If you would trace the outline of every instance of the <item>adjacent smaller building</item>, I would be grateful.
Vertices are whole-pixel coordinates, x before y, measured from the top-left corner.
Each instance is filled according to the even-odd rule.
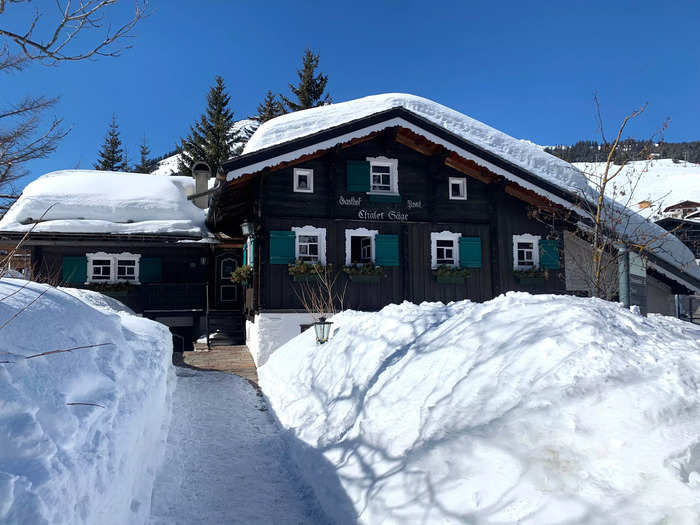
[[[218,329],[227,336],[225,341],[240,343],[242,338],[241,312],[242,298],[241,288],[230,281],[230,274],[240,264],[241,240],[212,235],[204,224],[205,211],[192,203],[187,197],[196,193],[194,179],[186,177],[76,170],[66,170],[47,174],[30,183],[17,201],[0,221],[0,242],[9,248],[15,245],[29,232],[22,244],[23,253],[30,255],[29,277],[54,284],[94,289],[117,298],[138,313],[163,323],[171,328],[176,349],[189,348],[199,335]]]

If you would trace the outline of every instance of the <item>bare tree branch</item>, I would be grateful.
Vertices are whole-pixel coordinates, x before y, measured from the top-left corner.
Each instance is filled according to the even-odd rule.
[[[36,60],[54,64],[63,61],[80,61],[96,56],[117,57],[131,45],[118,45],[132,36],[132,31],[139,21],[148,16],[148,2],[135,2],[133,16],[113,30],[111,24],[103,25],[105,9],[118,4],[120,0],[81,0],[76,6],[69,0],[62,6],[62,1],[57,1],[58,17],[52,29],[45,38],[34,34],[43,15],[37,10],[27,28],[22,30],[16,30],[0,27],[0,37],[4,37],[18,49],[18,53],[12,54],[7,43],[0,53],[0,57],[13,69],[21,68],[27,61]],[[77,43],[76,39],[82,33],[105,28],[102,39],[85,50],[70,50],[71,44]],[[6,10],[4,0],[0,5],[0,15]],[[16,1],[10,0],[10,3],[23,3]]]

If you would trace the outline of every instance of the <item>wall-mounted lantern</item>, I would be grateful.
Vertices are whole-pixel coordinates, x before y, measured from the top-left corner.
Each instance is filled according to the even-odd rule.
[[[314,323],[314,328],[316,336],[317,343],[322,344],[328,341],[330,333],[330,328],[333,323],[326,321],[326,317],[320,317],[318,321]]]
[[[242,234],[245,236],[250,236],[254,235],[255,231],[255,227],[254,223],[251,222],[246,220],[241,225]]]

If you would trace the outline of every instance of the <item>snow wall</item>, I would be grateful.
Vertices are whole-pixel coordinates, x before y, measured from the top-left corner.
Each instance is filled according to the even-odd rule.
[[[700,327],[657,314],[645,317],[603,300],[511,292],[482,304],[468,302],[390,305],[377,313],[345,312],[334,317],[332,339],[325,345],[315,344],[312,330],[300,335],[276,351],[259,370],[260,383],[281,425],[287,430],[293,456],[327,512],[339,523],[508,523],[531,524],[578,523],[603,524],[697,523],[700,509]]]
[[[246,320],[246,344],[258,368],[265,364],[273,352],[284,344],[300,334],[302,325],[310,325],[315,321],[309,313],[261,313],[254,316],[253,321]]]
[[[133,315],[119,303],[94,292],[49,287],[45,285],[12,279],[1,279],[0,284],[0,524],[144,524],[149,517],[151,492],[155,473],[160,464],[170,418],[171,398],[175,377],[171,362],[172,339],[166,326]],[[26,359],[32,355],[49,351],[98,344],[104,345]]]

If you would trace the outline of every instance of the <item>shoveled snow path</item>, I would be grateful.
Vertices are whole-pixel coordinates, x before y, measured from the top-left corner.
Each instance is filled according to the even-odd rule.
[[[265,401],[246,380],[232,374],[177,368],[178,382],[174,393],[172,422],[168,438],[164,464],[156,478],[153,492],[151,525],[247,523],[268,524],[309,524],[324,523],[317,503],[311,492],[288,467],[290,463],[280,431],[266,408]]]

